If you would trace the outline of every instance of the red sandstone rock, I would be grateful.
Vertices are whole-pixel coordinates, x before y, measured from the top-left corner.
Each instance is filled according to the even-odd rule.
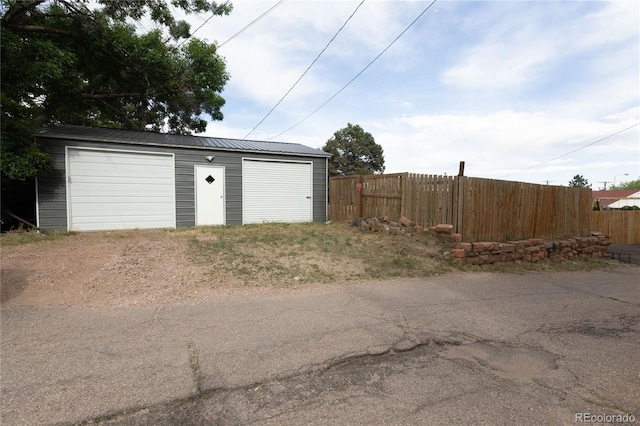
[[[453,225],[449,224],[440,224],[436,226],[436,232],[440,234],[440,233],[445,234],[449,234],[453,233]]]
[[[399,219],[399,223],[403,226],[406,227],[410,227],[414,224],[411,220],[404,216],[403,216]]]

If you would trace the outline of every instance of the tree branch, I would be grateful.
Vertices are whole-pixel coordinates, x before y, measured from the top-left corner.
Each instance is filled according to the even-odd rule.
[[[124,97],[141,97],[146,96],[142,93],[108,93],[106,94],[82,94],[81,96],[86,99],[112,99]]]
[[[84,16],[90,17],[92,16],[89,8],[83,4],[77,4],[77,2],[70,2],[66,0],[58,0],[60,3],[65,5],[68,10],[74,14]]]
[[[28,10],[32,10],[40,4],[45,2],[45,0],[22,0],[24,1],[19,1],[13,4],[2,18],[2,24],[7,27],[11,27],[13,19],[18,19],[25,14]]]
[[[12,28],[17,31],[28,32],[46,33],[51,34],[67,35],[68,36],[73,35],[73,33],[69,31],[48,27],[37,26],[33,25],[24,25],[20,26],[16,26]]]

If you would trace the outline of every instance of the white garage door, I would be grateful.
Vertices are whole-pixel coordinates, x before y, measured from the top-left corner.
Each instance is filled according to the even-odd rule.
[[[137,152],[127,152],[69,148],[67,152],[67,179],[69,219],[69,229],[82,231],[101,230],[175,227],[175,196],[174,159],[172,154],[161,154]]]
[[[281,162],[243,159],[243,224],[270,222],[312,222],[312,164],[300,162]]]

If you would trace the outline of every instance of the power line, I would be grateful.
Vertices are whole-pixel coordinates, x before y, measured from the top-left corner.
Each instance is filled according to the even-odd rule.
[[[229,41],[236,37],[272,11],[277,7],[281,5],[285,0],[280,0],[280,1],[254,20],[224,42],[217,47],[218,49],[220,48]],[[217,15],[215,11],[210,17],[205,20],[202,24],[191,33],[191,35],[177,45],[176,47],[179,47],[192,37],[199,30],[210,21],[213,17]],[[197,16],[202,19],[199,15]]]
[[[178,48],[181,46],[188,40],[195,35],[195,33],[199,30],[206,24],[215,16],[218,14],[217,11],[214,11],[209,18],[208,18],[197,28],[186,38],[175,47]],[[197,16],[201,19],[202,19],[198,14]]]
[[[581,150],[601,142],[631,129],[640,125],[640,122],[633,125],[614,133],[602,138],[583,146],[543,162],[534,165],[517,171],[503,176],[499,177],[500,179],[506,177],[528,170],[532,169],[556,160],[563,157]]]
[[[402,36],[426,13],[437,0],[433,0],[404,30],[371,61],[357,74],[337,92],[307,116],[286,130],[268,139],[271,140],[284,134],[296,127],[308,119],[325,106],[336,97],[354,81],[365,71],[379,58]]]
[[[309,66],[298,79],[293,85],[282,97],[276,104],[265,116],[258,124],[252,128],[247,135],[245,135],[243,139],[245,139],[259,127],[270,115],[288,95],[296,86],[316,62],[338,35],[355,14],[357,11],[366,0],[362,0],[351,14],[343,24]]]
[[[214,13],[208,18],[195,30],[186,38],[175,47],[179,48],[181,46],[194,35],[200,29],[213,18],[216,14]]]
[[[246,30],[252,26],[261,19],[270,13],[278,7],[285,1],[281,0],[273,6],[255,19],[225,41],[218,46],[218,50],[222,47],[227,43],[238,36]]]

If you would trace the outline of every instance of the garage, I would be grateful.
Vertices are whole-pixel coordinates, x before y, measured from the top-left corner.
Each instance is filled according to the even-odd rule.
[[[67,153],[67,184],[69,219],[69,230],[79,231],[156,228],[175,228],[174,160],[172,155],[168,154],[90,149],[68,148]]]
[[[294,162],[270,161],[251,159],[243,159],[243,223],[248,224],[270,222],[305,222],[312,221],[313,202],[312,191],[312,162]]]
[[[297,143],[223,138],[208,136],[163,134],[154,132],[66,125],[42,129],[36,140],[51,154],[52,165],[47,174],[38,178],[35,186],[36,210],[36,224],[42,231],[87,231],[233,225],[239,225],[269,222],[326,222],[327,215],[328,159],[332,154]]]

